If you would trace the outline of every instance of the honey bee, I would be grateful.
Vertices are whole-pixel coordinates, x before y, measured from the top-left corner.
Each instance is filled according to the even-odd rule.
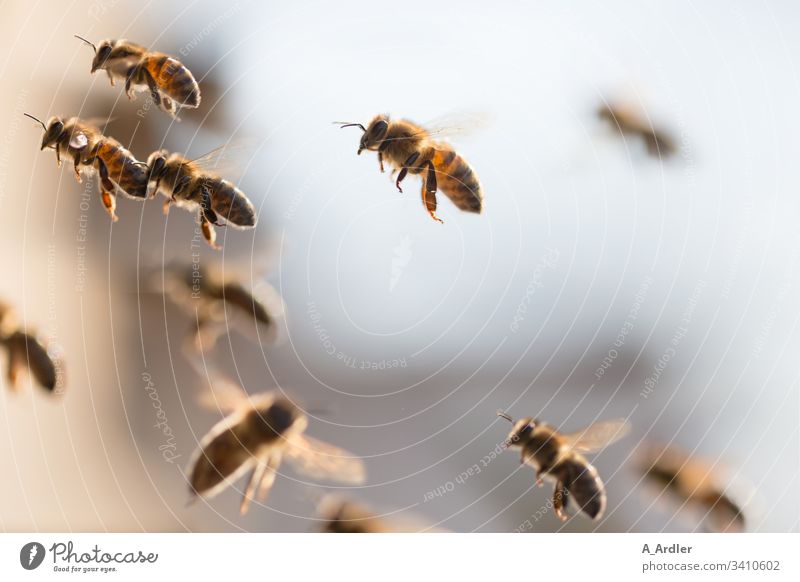
[[[171,203],[193,210],[197,207],[199,220],[205,240],[214,249],[222,248],[216,244],[216,232],[213,226],[223,226],[218,222],[220,217],[224,218],[228,224],[244,229],[254,228],[257,222],[256,212],[252,203],[243,192],[230,182],[225,180],[206,168],[214,166],[214,161],[224,148],[219,148],[201,157],[191,160],[176,153],[170,153],[165,150],[153,152],[147,160],[148,190],[154,195],[159,191],[168,198],[164,205],[164,212],[168,213]]]
[[[597,113],[600,118],[608,122],[611,126],[616,128],[622,134],[641,138],[644,142],[648,152],[652,157],[665,158],[673,155],[677,151],[673,138],[665,131],[656,127],[647,119],[642,118],[639,114],[630,107],[626,107],[604,103],[598,109]]]
[[[64,120],[59,117],[52,117],[47,124],[29,114],[23,114],[40,124],[44,130],[41,146],[42,150],[50,147],[55,150],[59,168],[62,156],[67,157],[73,162],[74,175],[80,184],[82,170],[96,171],[100,176],[99,187],[103,204],[113,222],[118,219],[115,213],[117,192],[129,198],[144,200],[147,194],[147,175],[143,164],[137,161],[131,152],[122,146],[116,139],[103,135],[91,120],[84,120],[74,117]]]
[[[34,336],[19,328],[18,320],[13,309],[5,303],[0,302],[0,346],[6,348],[8,354],[7,367],[7,375],[11,389],[16,389],[19,384],[21,373],[27,370],[41,387],[49,393],[57,393],[59,387],[63,386],[63,366],[59,360],[49,352],[45,344]]]
[[[317,511],[322,524],[321,529],[323,533],[408,533],[424,531],[435,532],[442,532],[443,530],[431,527],[415,520],[397,520],[375,514],[371,509],[361,504],[338,495],[324,495],[318,504]]]
[[[501,410],[497,415],[513,423],[513,427],[504,444],[506,448],[520,448],[522,453],[521,462],[536,469],[537,485],[542,486],[542,476],[555,482],[553,505],[556,516],[564,522],[568,517],[565,507],[571,498],[583,513],[593,520],[599,520],[605,511],[607,500],[605,487],[597,471],[581,454],[599,450],[625,436],[630,431],[630,425],[625,420],[618,420],[595,423],[583,430],[572,434],[562,434],[552,426],[532,418],[525,418],[515,421]]]
[[[191,492],[196,496],[211,498],[229,486],[246,472],[251,472],[240,505],[240,513],[246,513],[258,490],[259,499],[264,501],[275,480],[282,461],[286,459],[296,472],[312,479],[358,485],[365,481],[365,469],[362,461],[348,452],[304,434],[308,421],[306,415],[288,398],[276,392],[269,392],[250,397],[245,396],[240,389],[227,386],[228,394],[221,397],[213,396],[213,403],[219,407],[234,410],[231,414],[215,425],[202,439],[187,468]]]
[[[716,532],[745,532],[745,515],[743,510],[732,498],[726,486],[728,480],[722,476],[726,470],[719,465],[690,455],[674,446],[654,445],[645,445],[639,450],[635,464],[637,470],[651,486],[655,497],[665,491],[675,506],[685,513],[694,513],[700,515],[700,519],[709,530]]]
[[[197,108],[201,102],[200,90],[197,82],[189,69],[179,61],[163,53],[149,51],[141,46],[126,40],[104,40],[97,46],[82,37],[74,36],[93,48],[95,55],[92,61],[91,73],[101,70],[105,70],[113,87],[117,79],[125,81],[125,91],[129,99],[133,99],[136,91],[149,91],[152,99],[164,112],[177,119],[178,108]]]
[[[437,204],[436,191],[443,191],[460,210],[481,214],[483,206],[482,188],[477,175],[463,157],[456,152],[450,144],[432,139],[434,135],[446,133],[448,128],[427,130],[408,120],[391,120],[388,115],[378,115],[365,127],[359,123],[340,123],[342,128],[354,126],[359,127],[363,132],[357,152],[359,156],[363,150],[377,151],[380,169],[383,173],[385,160],[398,172],[396,186],[402,194],[401,183],[408,173],[422,175],[422,201],[433,220],[443,223],[436,215]]]
[[[277,339],[279,323],[284,313],[283,302],[276,290],[269,285],[261,284],[257,295],[234,279],[220,280],[194,264],[170,269],[165,272],[163,290],[175,304],[184,308],[196,319],[196,327],[191,335],[191,347],[196,352],[204,352],[212,348],[220,335],[232,327],[257,340],[272,343]]]

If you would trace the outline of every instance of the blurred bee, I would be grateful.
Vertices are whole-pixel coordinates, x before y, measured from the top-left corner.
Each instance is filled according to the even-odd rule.
[[[76,34],[76,37],[93,48],[95,54],[91,67],[91,73],[105,69],[113,86],[116,79],[125,80],[125,91],[129,99],[133,99],[135,92],[139,90],[149,91],[154,103],[175,119],[179,107],[195,108],[199,106],[201,99],[199,86],[189,69],[177,60],[163,53],[149,51],[141,46],[126,40],[104,40],[97,46]]]
[[[255,227],[257,220],[255,208],[245,194],[229,181],[225,180],[206,168],[216,166],[216,158],[225,149],[219,148],[201,157],[190,160],[177,153],[170,153],[165,150],[153,152],[147,160],[148,190],[154,195],[159,191],[168,198],[164,206],[165,213],[169,212],[169,207],[173,203],[191,210],[198,208],[198,217],[204,237],[210,246],[215,249],[221,248],[216,243],[216,234],[214,226],[222,226],[218,217],[224,218],[227,223],[239,228],[246,229]]]
[[[337,495],[324,495],[318,504],[317,511],[322,524],[321,529],[323,533],[408,533],[424,531],[435,532],[443,531],[415,521],[389,519],[375,514],[372,510],[361,504]]]
[[[693,457],[676,447],[664,445],[645,445],[639,450],[634,464],[637,470],[651,486],[653,496],[659,496],[665,491],[673,502],[687,513],[702,513],[702,520],[707,528],[715,532],[745,532],[745,516],[743,510],[731,497],[728,491],[728,479],[723,476],[725,469],[717,464]]]
[[[74,117],[64,120],[58,117],[52,117],[47,124],[29,114],[23,114],[39,123],[44,130],[41,149],[52,147],[56,153],[57,163],[60,168],[62,156],[69,158],[73,163],[76,180],[81,183],[81,171],[86,170],[98,173],[100,178],[99,187],[103,204],[113,221],[118,220],[115,213],[116,203],[116,194],[121,193],[130,198],[145,200],[147,193],[147,175],[144,166],[118,141],[101,133],[92,120],[84,120]]]
[[[169,268],[164,274],[163,290],[175,304],[186,309],[197,321],[191,337],[192,352],[203,352],[212,348],[220,335],[232,326],[256,340],[272,343],[277,339],[279,324],[284,312],[283,302],[276,290],[267,284],[262,284],[257,295],[235,280],[219,280],[195,264]]]
[[[422,175],[422,200],[430,216],[439,223],[444,222],[436,216],[437,203],[436,194],[437,190],[444,192],[459,209],[469,212],[481,213],[483,205],[483,193],[478,177],[469,164],[448,143],[431,139],[435,135],[446,133],[449,128],[427,130],[407,120],[390,120],[389,115],[378,115],[365,127],[358,123],[341,123],[341,128],[355,126],[363,131],[357,154],[365,150],[377,151],[380,168],[383,173],[385,160],[399,173],[396,180],[397,189],[402,193],[401,183],[408,173]]]
[[[677,150],[673,139],[666,131],[653,126],[649,120],[644,118],[630,107],[626,107],[604,103],[598,109],[597,113],[599,117],[618,129],[621,134],[628,135],[641,138],[644,142],[648,152],[652,157],[665,158],[673,155]]]
[[[583,513],[593,520],[599,520],[605,511],[607,500],[605,487],[596,470],[581,454],[599,450],[625,436],[630,431],[630,425],[625,420],[618,420],[596,423],[579,432],[564,435],[549,425],[532,418],[525,418],[515,421],[504,412],[497,412],[499,416],[511,422],[513,427],[504,444],[507,448],[520,448],[522,453],[521,462],[536,469],[537,484],[542,485],[542,476],[555,482],[553,505],[556,516],[564,522],[568,517],[564,509],[571,498]]]
[[[232,388],[230,384],[220,396],[214,394],[206,399],[206,404],[234,411],[216,425],[202,439],[187,468],[191,491],[194,495],[211,498],[229,486],[246,472],[250,473],[240,506],[240,513],[245,514],[258,489],[259,500],[264,501],[275,480],[282,461],[286,459],[296,472],[315,480],[329,480],[352,485],[362,484],[365,479],[365,469],[362,461],[348,452],[303,434],[309,422],[306,415],[286,397],[276,392],[268,392],[248,398],[238,387]]]
[[[21,374],[26,371],[30,373],[39,385],[49,393],[58,393],[63,385],[63,365],[56,357],[49,352],[45,344],[34,336],[20,329],[17,317],[13,309],[5,303],[0,302],[0,345],[6,349],[8,354],[7,367],[7,375],[11,389],[16,389],[19,384]]]

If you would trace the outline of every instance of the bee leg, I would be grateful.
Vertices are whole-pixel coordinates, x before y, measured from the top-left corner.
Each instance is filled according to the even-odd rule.
[[[110,70],[108,69],[106,69],[107,74],[109,78],[111,86],[115,86],[115,80]]]
[[[132,84],[134,77],[138,76],[138,66],[134,66],[130,68],[126,77],[125,86],[125,91],[126,95],[130,100],[134,100],[135,96],[132,91]]]
[[[402,193],[402,189],[400,185],[401,181],[405,178],[408,172],[410,166],[413,165],[419,156],[419,152],[415,152],[404,162],[396,180],[396,186],[399,192]]]
[[[20,368],[24,363],[20,356],[19,351],[13,348],[13,345],[8,345],[8,353],[7,376],[10,388],[15,391],[18,387],[18,381]]]
[[[553,498],[553,506],[556,517],[562,521],[566,521],[569,517],[564,510],[565,504],[566,506],[568,492],[566,487],[560,480],[556,485]]]
[[[162,210],[164,215],[168,215],[169,214],[171,203],[174,201],[170,198],[169,198],[163,203]]]
[[[281,456],[278,452],[270,456],[267,464],[267,468],[263,476],[259,485],[258,496],[260,500],[264,503],[277,475],[277,471],[281,462]]]
[[[58,148],[58,146],[55,147],[55,151],[57,162],[57,167],[60,168],[62,163],[61,161],[60,152]]]
[[[380,170],[381,173],[384,173],[385,169],[384,171],[383,155],[381,151],[378,151],[378,158]]]
[[[240,514],[244,515],[247,513],[250,504],[255,495],[255,491],[265,472],[267,467],[265,460],[259,460],[251,473],[251,475],[243,495],[243,498],[240,505]]]
[[[422,191],[422,195],[423,201],[431,217],[436,221],[440,223],[444,222],[436,216],[437,201],[436,198],[437,184],[434,167],[432,163],[428,162],[428,170],[427,177],[423,184]]]
[[[103,160],[96,157],[86,159],[86,165],[97,163],[98,172],[100,177],[101,185],[101,199],[105,208],[109,214],[113,222],[117,222],[118,218],[115,213],[116,201],[116,197],[113,193],[115,189],[113,182],[109,178],[107,167]]]
[[[205,217],[202,212],[200,214],[201,228],[205,239],[211,248],[218,250],[222,248],[216,244],[216,233],[214,227]]]
[[[224,226],[219,221],[218,217],[216,213],[212,208],[211,197],[207,189],[204,188],[202,195],[203,196],[201,206],[204,217],[215,226]]]
[[[110,192],[104,189],[101,189],[101,199],[106,210],[109,214],[112,222],[116,222],[118,218],[115,213],[116,203],[116,196]]]

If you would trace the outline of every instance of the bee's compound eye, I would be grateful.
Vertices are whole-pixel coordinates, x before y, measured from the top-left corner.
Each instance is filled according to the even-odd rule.
[[[163,170],[165,166],[165,157],[158,157],[153,160],[151,171],[151,178],[160,175]]]
[[[388,129],[388,123],[384,120],[378,120],[374,125],[372,130],[373,135],[378,136],[382,136]]]

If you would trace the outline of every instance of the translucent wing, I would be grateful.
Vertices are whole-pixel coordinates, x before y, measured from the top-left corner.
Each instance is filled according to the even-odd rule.
[[[251,152],[255,149],[255,144],[249,140],[237,139],[226,143],[196,158],[191,160],[194,165],[203,170],[216,174],[226,174],[235,173],[240,170],[241,162]]]
[[[276,289],[265,283],[260,284],[254,293],[250,293],[243,287],[237,283],[226,283],[222,287],[226,307],[224,315],[237,329],[250,338],[272,344],[277,342],[280,335],[281,323],[285,309],[283,301]]]
[[[331,481],[356,485],[364,482],[366,473],[364,465],[361,459],[342,449],[305,435],[298,435],[291,438],[285,449],[285,456],[288,461],[297,472],[314,480]]]
[[[464,137],[486,128],[490,125],[490,117],[487,113],[481,112],[474,112],[468,113],[457,113],[447,114],[434,119],[423,125],[428,134],[436,138]]]
[[[99,129],[103,129],[110,123],[116,119],[116,117],[110,116],[102,117],[104,116],[95,116],[97,117],[81,118],[81,121],[85,124],[93,127]]]
[[[588,453],[597,451],[613,443],[627,435],[630,431],[631,427],[629,423],[623,419],[615,419],[617,420],[597,422],[591,425],[582,430],[574,433],[563,435],[566,444],[574,450],[581,453]]]
[[[200,395],[198,399],[199,403],[205,408],[212,410],[233,411],[242,407],[248,403],[248,395],[237,383],[219,374],[214,374],[210,383],[209,388]]]

